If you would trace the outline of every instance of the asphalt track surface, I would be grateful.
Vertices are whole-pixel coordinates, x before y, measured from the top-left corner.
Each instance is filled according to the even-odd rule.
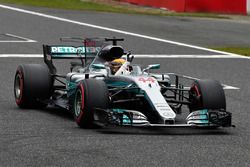
[[[66,112],[53,108],[42,110],[20,110],[15,104],[13,94],[13,83],[15,71],[18,64],[31,63],[43,63],[42,58],[0,58],[0,166],[127,166],[241,166],[250,166],[250,129],[250,116],[249,112],[250,82],[249,73],[250,69],[249,60],[241,58],[225,59],[221,58],[217,59],[191,59],[187,58],[175,59],[152,59],[148,58],[142,59],[135,59],[135,63],[144,65],[152,63],[161,63],[161,71],[178,73],[203,78],[217,79],[226,84],[240,88],[240,90],[226,90],[227,109],[233,113],[233,123],[237,128],[210,130],[188,129],[156,129],[152,130],[144,129],[92,129],[88,130],[78,128],[70,114]],[[222,20],[200,19],[148,16],[142,16],[57,10],[22,7],[18,7],[79,21],[128,31],[195,45],[204,46],[234,45],[249,46],[250,24]],[[0,54],[42,54],[42,43],[53,44],[58,43],[58,39],[63,36],[115,36],[127,38],[124,47],[138,54],[177,54],[212,55],[216,53],[154,41],[117,33],[72,24],[4,9],[0,8],[0,32],[4,34],[9,33],[37,41],[33,43],[16,43],[6,42],[0,43]],[[0,38],[1,41],[17,40],[7,36]],[[58,65],[65,71],[66,62],[62,62]]]

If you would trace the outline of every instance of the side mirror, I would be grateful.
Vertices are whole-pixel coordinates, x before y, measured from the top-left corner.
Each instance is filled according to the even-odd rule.
[[[160,64],[150,64],[152,65],[148,65],[147,68],[143,69],[143,73],[145,71],[147,71],[151,69],[159,69],[160,68]]]
[[[160,69],[160,64],[150,64],[152,65],[148,65],[147,69]]]
[[[106,69],[105,65],[101,64],[92,64],[92,68],[97,69]]]

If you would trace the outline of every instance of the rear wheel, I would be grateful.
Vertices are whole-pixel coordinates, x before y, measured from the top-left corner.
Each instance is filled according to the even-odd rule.
[[[27,64],[23,65],[19,65],[16,71],[14,85],[14,93],[16,104],[21,108],[31,108],[44,107],[47,105],[42,103],[41,102],[42,99],[48,99],[51,95],[52,94],[53,82],[52,78],[47,67],[39,64]]]
[[[189,106],[190,111],[192,111],[204,109],[208,109],[217,110],[215,109],[222,110],[226,110],[226,103],[224,91],[221,85],[218,81],[212,80],[199,80],[194,82],[189,92],[189,100],[191,103]]]
[[[73,104],[73,112],[75,119],[76,123],[82,128],[92,128],[94,124],[94,116],[93,112],[95,108],[106,109],[108,108],[108,104],[109,100],[108,95],[108,90],[106,84],[102,80],[90,79],[86,79],[81,82],[80,83],[77,89],[75,94],[75,98]]]

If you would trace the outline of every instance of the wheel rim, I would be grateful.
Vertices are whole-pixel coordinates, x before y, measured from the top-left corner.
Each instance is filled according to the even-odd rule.
[[[190,95],[189,98],[191,99],[189,99],[192,103],[191,105],[193,110],[195,110],[201,107],[202,106],[201,95],[201,94],[197,85],[195,84],[191,87],[190,91]]]
[[[78,117],[80,115],[81,111],[82,101],[81,92],[79,89],[76,94],[75,103],[75,111],[74,109],[75,113],[75,116]]]
[[[15,81],[14,88],[15,98],[18,104],[19,103],[20,103],[21,98],[22,100],[23,85],[23,81],[22,76],[19,72],[16,76]]]
[[[197,85],[194,85],[194,92],[197,97],[200,97],[201,96]]]

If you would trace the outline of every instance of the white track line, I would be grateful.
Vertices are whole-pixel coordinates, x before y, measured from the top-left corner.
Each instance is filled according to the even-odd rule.
[[[220,58],[235,59],[233,58],[240,59],[238,58],[243,59],[250,59],[250,57],[235,55],[157,55],[153,54],[147,55],[142,54],[140,55],[133,55],[137,58],[200,58],[211,59]]]
[[[185,78],[193,80],[201,80],[201,79],[189,76],[176,74],[174,73],[165,73],[168,75],[175,75]],[[228,85],[224,84],[221,84],[224,90],[240,90],[240,88]],[[190,89],[190,87],[183,87],[186,89]],[[174,86],[176,85],[171,85]]]
[[[193,55],[157,55],[161,57],[155,57],[155,55],[133,55],[137,58],[238,58],[240,57],[235,57],[228,55],[219,55],[215,56],[207,55],[208,56],[197,55],[197,57],[196,57]],[[41,54],[0,54],[0,58],[41,58],[44,56]],[[228,85],[223,84],[223,89],[232,90],[239,90],[240,88]],[[185,76],[185,77],[197,80],[199,80],[198,78],[188,77],[190,76]],[[241,56],[240,58],[242,58]]]
[[[38,42],[34,40],[33,40],[23,37],[11,34],[7,33],[5,34],[3,34],[3,35],[15,38],[19,39],[21,40],[4,40],[0,41],[0,43],[18,43],[33,42]]]
[[[241,56],[231,55],[153,55],[155,54],[148,55],[142,54],[144,55],[138,54],[134,54],[136,55],[132,55],[136,58],[188,58],[193,59],[191,58],[211,59],[236,59],[250,59],[250,57]],[[0,59],[2,56],[2,58],[6,57],[7,58],[29,58],[27,57],[36,58],[42,58],[43,56],[43,54],[0,54]]]
[[[84,26],[99,29],[114,32],[127,35],[148,39],[160,42],[168,43],[181,46],[187,47],[195,49],[200,50],[211,52],[219,54],[223,54],[236,56],[240,57],[241,55],[234,54],[226,52],[220,51],[215,50],[202,47],[188,44],[182,43],[164,39],[159,38],[145,35],[134,33],[116,29],[100,26],[77,21],[72,20],[59,17],[41,13],[27,10],[22,9],[9,6],[3,5],[0,4],[1,9],[2,8],[11,10],[24,13],[38,16],[47,18],[61,21],[70,23]]]
[[[228,85],[222,84],[224,90],[240,90],[240,88]],[[184,89],[188,90],[191,88],[189,87],[184,87]]]
[[[33,58],[41,58],[44,56],[41,54],[0,54],[0,58],[30,58],[28,57]]]
[[[31,41],[19,41],[13,40],[9,41],[7,40],[3,40],[5,41],[0,41],[0,43],[30,43]],[[32,41],[32,42],[33,42],[34,41]]]
[[[240,90],[240,88],[228,85],[223,84],[223,89],[226,90]]]
[[[38,42],[34,40],[33,40],[23,37],[12,34],[6,33],[5,35],[16,38],[23,40],[25,40],[27,42]]]

